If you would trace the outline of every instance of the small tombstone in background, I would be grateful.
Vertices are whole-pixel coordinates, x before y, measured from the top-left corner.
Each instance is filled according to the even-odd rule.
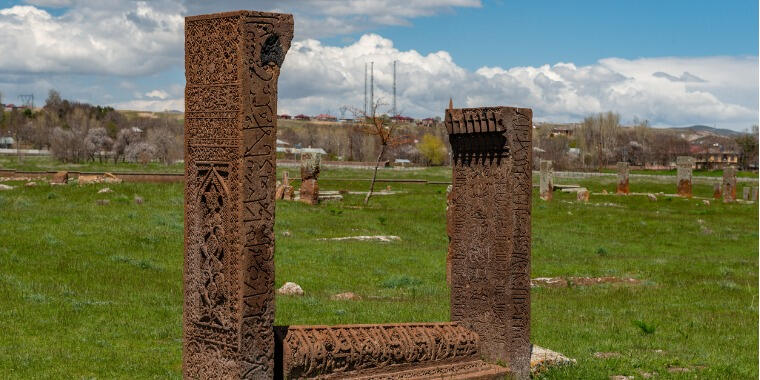
[[[540,160],[540,199],[547,201],[551,201],[553,193],[553,174],[552,161],[546,160]]]
[[[758,201],[758,187],[752,187],[751,196],[751,200],[754,201]]]
[[[726,167],[723,171],[723,179],[722,190],[723,202],[726,203],[734,202],[736,199],[736,168],[732,167]]]
[[[692,168],[694,160],[691,156],[677,156],[677,194],[683,197],[692,197]]]
[[[751,187],[747,186],[744,186],[743,189],[743,195],[742,199],[746,201],[749,201],[750,199],[750,195]]]
[[[294,188],[290,185],[289,174],[286,170],[283,174],[283,178],[282,183],[278,183],[275,195],[275,199],[280,200],[292,200],[294,196]]]
[[[721,191],[721,184],[717,183],[716,182],[713,186],[714,189],[713,194],[713,198],[716,199],[721,199],[722,194]]]
[[[587,202],[589,201],[590,191],[586,189],[582,189],[582,190],[577,191],[577,201],[582,202]]]
[[[313,154],[301,161],[301,176],[300,201],[312,205],[318,204],[319,200],[319,194],[318,177],[320,170],[320,156],[317,154]]]
[[[618,194],[629,194],[629,166],[627,162],[618,162],[617,165],[618,176],[618,180],[616,192]]]
[[[67,171],[59,171],[54,174],[50,182],[52,184],[65,184],[68,182],[69,176]]]

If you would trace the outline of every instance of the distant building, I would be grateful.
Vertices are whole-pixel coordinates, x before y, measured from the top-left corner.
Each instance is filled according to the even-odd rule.
[[[15,140],[11,137],[0,137],[0,149],[8,149],[12,148],[15,143]]]
[[[303,114],[299,114],[294,117],[295,120],[303,120],[308,121],[312,119],[308,116]]]
[[[695,160],[695,169],[705,169],[709,170],[716,169],[722,169],[729,166],[738,166],[740,153],[732,140],[725,138],[713,136],[706,136],[693,141],[689,153]]]
[[[278,115],[279,120],[280,119],[283,119],[288,120],[293,118],[291,116],[286,114],[281,114],[283,115]]]
[[[400,115],[394,115],[396,116],[391,116],[390,118],[393,123],[410,123],[414,122],[414,119],[413,118]]]
[[[320,114],[315,117],[315,119],[319,121],[337,121],[337,117],[327,114]]]
[[[411,166],[411,161],[407,159],[404,159],[396,158],[393,165],[395,166],[399,166],[404,167]]]
[[[556,127],[551,129],[550,133],[550,137],[561,136],[571,137],[573,134],[573,129],[565,127]]]
[[[417,125],[420,126],[425,126],[427,127],[434,126],[436,121],[435,120],[434,118],[423,118],[425,119],[419,120],[417,121]]]

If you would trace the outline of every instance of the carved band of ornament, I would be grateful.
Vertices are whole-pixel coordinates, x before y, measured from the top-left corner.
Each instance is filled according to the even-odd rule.
[[[456,361],[476,358],[478,354],[479,338],[477,334],[454,323],[412,323],[408,324],[315,326],[289,326],[283,338],[283,369],[287,378],[309,378],[314,377],[339,378],[362,373],[401,368],[412,366]]]

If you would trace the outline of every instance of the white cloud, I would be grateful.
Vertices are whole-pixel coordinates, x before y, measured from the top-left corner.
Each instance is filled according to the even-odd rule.
[[[16,6],[0,10],[0,73],[70,73],[79,74],[142,75],[156,72],[181,62],[184,20],[176,10],[168,12],[159,8],[153,3],[139,2],[128,2],[126,7],[110,9],[106,8],[78,7],[66,12],[62,16],[56,17],[41,9],[31,6]]]
[[[180,111],[184,110],[184,99],[179,98],[177,99],[153,100],[141,100],[139,99],[111,104],[114,108],[125,110],[152,111],[156,112],[165,111],[180,110]]]
[[[169,95],[166,91],[156,89],[146,93],[145,96],[151,98],[156,98],[162,100],[166,100],[169,96]]]
[[[559,63],[534,67],[483,67],[473,72],[458,66],[446,51],[422,55],[414,50],[398,51],[391,41],[374,34],[367,34],[353,44],[343,47],[326,46],[315,40],[294,42],[287,56],[280,79],[280,111],[290,114],[336,112],[343,104],[363,108],[364,62],[375,61],[375,96],[390,104],[392,85],[392,60],[398,60],[398,108],[406,114],[419,117],[441,115],[451,96],[456,106],[511,105],[533,108],[536,120],[577,121],[590,114],[609,110],[620,112],[626,122],[636,117],[649,120],[656,125],[668,126],[707,123],[741,129],[758,122],[758,70],[756,57],[650,58],[630,60],[615,58],[603,59],[592,65],[578,66],[572,63]],[[655,73],[683,73],[676,80]]]

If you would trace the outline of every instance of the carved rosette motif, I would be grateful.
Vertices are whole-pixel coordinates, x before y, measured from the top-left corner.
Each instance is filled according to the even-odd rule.
[[[359,377],[382,373],[394,378],[390,373],[430,365],[477,359],[478,349],[478,335],[473,332],[453,323],[409,323],[407,324],[320,326],[289,326],[283,340],[283,361],[284,377],[289,379],[312,378],[336,378]]]
[[[274,220],[276,99],[279,70],[292,38],[293,21],[290,15],[240,11],[221,14],[187,17],[185,31],[186,83],[185,148],[186,171],[185,204],[185,248],[183,334],[183,375],[188,378],[271,378],[273,374],[274,339],[273,332],[274,308],[273,228]]]
[[[531,178],[531,137],[532,113],[530,109],[503,107],[468,109],[447,109],[445,121],[453,151],[453,184],[449,198],[448,221],[451,298],[451,320],[471,329],[480,336],[480,354],[488,360],[507,363],[516,377],[525,378],[529,373],[530,346],[529,337],[530,315],[530,246]]]

